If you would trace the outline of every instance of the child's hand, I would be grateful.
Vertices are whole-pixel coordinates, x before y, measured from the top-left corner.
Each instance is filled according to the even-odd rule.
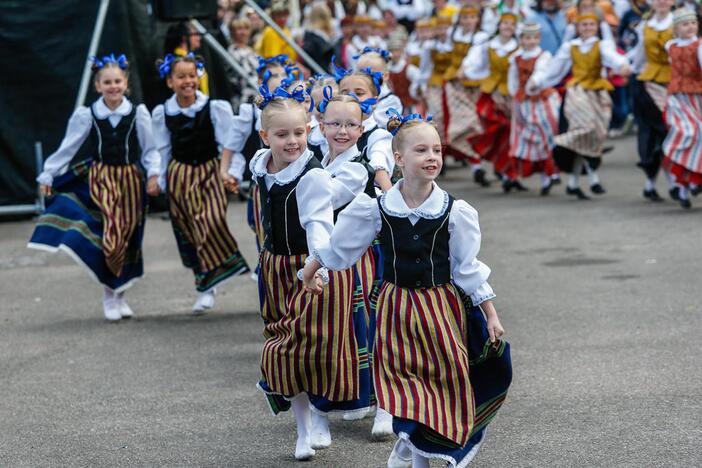
[[[504,334],[504,330],[497,315],[495,315],[487,318],[487,327],[490,340],[491,343],[495,343],[496,339],[498,339]]]
[[[313,261],[306,264],[302,271],[302,280],[306,291],[317,296],[323,292],[323,282],[321,276],[317,272],[320,267],[319,262]]]
[[[40,192],[43,196],[47,197],[52,195],[52,187],[48,185],[42,184],[40,184],[39,188]]]
[[[632,75],[633,71],[631,67],[627,64],[625,64],[620,68],[619,73],[619,75],[625,78],[626,78]]]
[[[158,196],[160,193],[160,187],[158,181],[158,176],[152,176],[148,178],[147,182],[146,191],[148,195],[153,196]]]

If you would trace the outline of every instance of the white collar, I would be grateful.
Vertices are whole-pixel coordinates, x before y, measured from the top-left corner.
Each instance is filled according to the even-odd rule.
[[[516,49],[518,45],[516,39],[512,38],[505,43],[501,42],[499,37],[494,37],[489,43],[489,47],[495,50],[499,54],[497,55],[503,56],[512,51]]]
[[[208,100],[208,96],[196,90],[196,100],[190,107],[183,108],[178,104],[176,94],[174,94],[165,102],[165,113],[169,115],[176,115],[181,113],[189,117],[192,117],[204,107]]]
[[[432,182],[433,189],[429,196],[419,207],[412,209],[408,207],[400,191],[400,187],[402,183],[402,178],[389,190],[381,197],[381,202],[383,210],[392,216],[406,218],[412,215],[426,219],[434,219],[438,218],[444,214],[447,208],[449,199],[448,193],[443,190],[434,182]]]
[[[447,36],[442,39],[444,40],[434,39],[430,46],[430,48],[438,51],[443,52],[451,51],[453,48],[453,44],[447,32]]]
[[[310,129],[308,136],[308,142],[314,145],[318,145],[325,141],[325,138],[323,134],[319,125],[318,125]]]
[[[698,39],[697,37],[687,38],[689,39],[676,38],[672,39],[672,43],[679,47],[683,47],[687,46],[691,44]]]
[[[460,25],[455,34],[453,38],[455,42],[462,42],[474,44],[478,44],[484,42],[489,36],[484,31],[464,32]]]
[[[573,39],[572,41],[572,45],[579,46],[585,45],[589,45],[599,41],[599,37],[597,36],[593,36],[589,38],[584,40],[582,38],[578,37]]]
[[[364,133],[373,129],[377,127],[377,123],[372,114],[367,118],[367,119],[363,121],[362,126],[363,124],[363,133]]]
[[[93,110],[97,118],[101,120],[105,119],[114,115],[121,117],[128,115],[132,110],[132,103],[125,97],[123,97],[122,101],[116,109],[112,110],[106,105],[102,97],[95,102],[93,106]]]
[[[268,173],[267,165],[271,157],[271,149],[260,149],[254,156],[251,162],[250,167],[252,174],[256,177],[269,177],[273,179],[275,184],[280,185],[285,185],[293,181],[303,172],[311,158],[315,157],[313,152],[308,149],[296,160],[279,172],[272,174]]]
[[[522,49],[518,52],[521,57],[525,59],[530,59],[536,57],[537,57],[541,54],[542,50],[541,48],[537,46],[536,48],[529,51],[526,51]]]
[[[656,17],[655,14],[651,16],[646,23],[646,25],[657,31],[662,31],[670,28],[673,24],[673,15],[671,11],[667,16],[661,20]]]
[[[379,100],[384,98],[392,94],[392,92],[386,83],[382,83],[380,93],[377,99]]]
[[[337,156],[333,161],[329,162],[330,156],[329,152],[326,153],[321,163],[327,172],[334,174],[339,167],[359,155],[359,150],[355,144]]]
[[[311,130],[319,126],[319,122],[316,117],[313,113],[310,113],[310,120],[308,124],[309,125]]]

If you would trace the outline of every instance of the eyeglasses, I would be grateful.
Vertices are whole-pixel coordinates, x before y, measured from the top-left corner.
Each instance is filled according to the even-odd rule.
[[[326,127],[333,130],[338,130],[342,128],[346,128],[348,130],[356,130],[361,128],[362,124],[357,123],[353,122],[342,123],[334,121],[329,122],[323,122]]]

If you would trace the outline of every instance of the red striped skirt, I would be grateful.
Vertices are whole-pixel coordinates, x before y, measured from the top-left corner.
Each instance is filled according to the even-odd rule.
[[[462,446],[466,445],[474,425],[474,410],[472,390],[469,379],[469,357],[463,338],[465,334],[465,308],[455,287],[449,284],[433,288],[421,289],[401,288],[387,282],[382,285],[378,301],[377,328],[373,366],[376,395],[380,406],[394,416],[419,422],[444,437]]]
[[[265,324],[261,368],[265,380],[272,391],[288,397],[304,392],[333,401],[347,401],[359,398],[357,345],[354,335],[351,303],[353,287],[353,270],[349,269],[341,272],[330,272],[330,281],[323,294],[315,296],[305,292],[302,283],[297,277],[297,273],[304,265],[305,255],[291,256],[277,255],[263,249],[260,262],[259,285],[261,300],[261,313]]]
[[[109,270],[116,276],[120,276],[126,258],[129,242],[143,219],[144,214],[142,209],[144,192],[143,172],[135,165],[107,165],[100,162],[94,162],[89,170],[89,183],[91,199],[99,208],[102,214],[103,228],[102,247],[105,257],[105,262]]]
[[[498,173],[508,174],[510,169],[509,145],[511,110],[511,99],[496,92],[492,94],[481,94],[476,107],[483,129],[483,133],[467,138],[469,142],[482,159],[493,162],[494,168]]]
[[[666,121],[669,131],[667,136],[663,143],[663,150],[665,157],[663,164],[665,168],[675,176],[677,182],[684,185],[691,183],[698,185],[702,182],[702,94],[691,94],[677,93],[669,96],[665,113]]]

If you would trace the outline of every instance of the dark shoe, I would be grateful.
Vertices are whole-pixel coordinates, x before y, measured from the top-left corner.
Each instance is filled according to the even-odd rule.
[[[505,193],[509,193],[514,187],[514,182],[510,180],[505,178],[502,183],[503,192]]]
[[[566,187],[566,194],[575,196],[580,200],[590,200],[590,198],[579,188],[575,188],[575,189],[568,187]]]
[[[684,209],[691,209],[692,206],[690,200],[688,199],[681,199],[683,198],[679,199],[680,206]]]
[[[562,181],[560,176],[556,176],[551,178],[552,184],[553,185],[560,185]]]
[[[541,188],[540,193],[541,196],[547,196],[550,194],[550,190],[553,185],[554,185],[553,181],[550,181],[548,185]]]
[[[680,191],[679,187],[675,187],[671,189],[670,188],[669,193],[671,199],[680,201],[679,193]]]
[[[486,173],[484,169],[480,168],[480,169],[475,170],[473,176],[475,184],[476,183],[482,187],[489,187],[490,185],[490,181],[488,181],[486,177]]]
[[[592,185],[591,186],[590,188],[592,193],[599,195],[607,193],[603,186],[599,183],[597,183]]]
[[[693,188],[690,188],[690,193],[694,196],[696,197],[698,194],[702,193],[702,185],[698,185]]]
[[[643,197],[653,202],[662,202],[663,198],[659,195],[655,189],[650,189],[652,190],[644,190],[643,193]]]
[[[522,185],[520,181],[516,180],[515,179],[512,183],[512,187],[517,191],[524,192],[524,191],[528,191],[528,188]]]

